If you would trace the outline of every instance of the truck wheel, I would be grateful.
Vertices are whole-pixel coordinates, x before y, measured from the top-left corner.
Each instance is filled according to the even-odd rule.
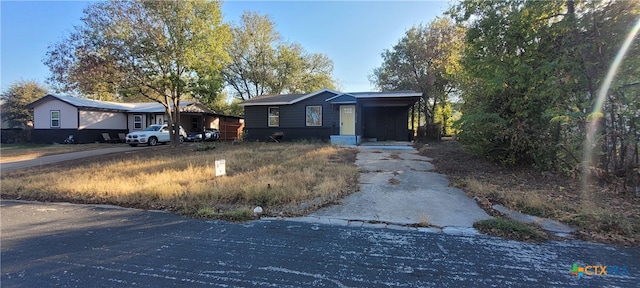
[[[152,137],[148,139],[148,145],[151,146],[156,146],[157,144],[157,139],[156,137]]]

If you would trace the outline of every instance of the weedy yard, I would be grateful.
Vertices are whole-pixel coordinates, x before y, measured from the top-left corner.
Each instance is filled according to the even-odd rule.
[[[114,154],[72,161],[46,166],[2,173],[2,198],[49,201],[65,201],[77,203],[103,203],[121,206],[174,211],[189,216],[237,220],[249,219],[252,215],[253,206],[263,206],[267,215],[299,215],[333,202],[357,189],[358,171],[354,163],[357,150],[318,143],[245,143],[234,145],[221,143],[214,146],[187,144],[177,148],[163,147],[136,150],[132,153]],[[215,159],[225,159],[227,176],[215,177]]]
[[[611,186],[603,185],[594,185],[590,188],[596,192],[591,202],[581,198],[582,192],[581,180],[552,173],[542,173],[527,167],[502,167],[482,159],[471,156],[457,141],[443,141],[428,144],[419,148],[421,154],[432,158],[437,171],[446,175],[451,179],[452,186],[456,186],[475,199],[486,211],[496,216],[501,215],[490,207],[494,204],[501,204],[514,210],[533,215],[557,220],[579,228],[578,235],[581,239],[599,242],[640,246],[640,197]],[[520,233],[523,227],[511,221],[489,221],[478,225],[480,230],[489,233],[493,230],[499,231],[496,236],[507,236],[505,230],[516,231],[510,238],[540,238],[533,232]]]
[[[92,144],[74,145],[58,144],[54,145],[46,144],[2,144],[0,147],[0,163],[15,161],[34,159],[41,156],[89,150],[102,148],[115,147],[114,144],[94,143]]]

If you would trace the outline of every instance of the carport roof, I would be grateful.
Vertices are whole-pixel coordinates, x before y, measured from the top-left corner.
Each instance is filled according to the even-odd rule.
[[[421,97],[422,94],[414,91],[407,90],[405,91],[395,91],[373,92],[355,92],[343,93],[330,98],[325,101],[335,104],[348,104],[355,103],[359,99],[374,99],[378,100],[381,99],[392,100],[409,99],[414,98]]]
[[[421,97],[422,93],[417,92],[410,90],[405,90],[401,91],[394,91],[372,92],[357,92],[345,93],[351,95],[352,95],[356,98],[360,99],[371,98],[396,98],[417,97]]]

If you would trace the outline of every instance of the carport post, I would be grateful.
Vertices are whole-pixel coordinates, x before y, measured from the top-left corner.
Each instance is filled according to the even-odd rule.
[[[201,114],[201,123],[203,140],[204,140],[204,136],[205,124],[206,117],[204,112],[202,113]]]
[[[414,101],[414,105],[411,106],[411,128],[412,132],[411,139],[413,139],[415,135],[415,103]]]

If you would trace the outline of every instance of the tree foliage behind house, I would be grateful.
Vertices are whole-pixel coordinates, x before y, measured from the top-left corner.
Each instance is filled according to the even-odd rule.
[[[10,128],[23,128],[27,127],[29,123],[33,121],[33,113],[28,109],[25,106],[48,94],[48,90],[35,81],[19,81],[14,83],[13,83],[4,91],[0,95],[0,100],[2,100],[2,121],[7,123]]]
[[[459,70],[459,60],[463,45],[464,29],[458,26],[449,18],[437,18],[428,25],[419,25],[411,27],[392,49],[386,50],[382,53],[382,65],[374,70],[370,78],[371,82],[379,89],[383,91],[394,90],[414,90],[423,94],[420,104],[421,117],[425,117],[428,124],[444,120],[435,117],[437,107],[446,107],[449,93],[455,90],[457,82],[455,81]]]
[[[88,94],[108,92],[128,96],[142,96],[163,105],[171,123],[178,127],[180,116],[179,106],[183,95],[196,94],[203,94],[203,90],[208,89],[209,97],[221,89],[220,71],[229,58],[223,47],[231,41],[228,26],[223,24],[220,3],[216,1],[142,1],[136,0],[114,1],[92,3],[84,12],[82,23],[68,37],[50,47],[44,61],[49,67],[52,73],[50,80],[64,91],[75,90]],[[172,143],[176,143],[178,133],[172,133]]]
[[[496,1],[461,1],[450,11],[459,23],[467,26],[466,45],[462,60],[463,75],[462,79],[463,115],[458,124],[460,140],[479,154],[507,164],[532,164],[541,169],[554,169],[570,172],[580,168],[584,138],[591,122],[596,122],[600,132],[595,145],[599,158],[594,168],[606,174],[627,175],[627,181],[640,181],[638,152],[640,143],[640,42],[636,39],[627,53],[608,94],[602,111],[593,110],[606,74],[625,38],[629,36],[640,15],[640,1],[552,1],[500,0]]]
[[[331,76],[333,71],[333,62],[325,55],[306,52],[302,46],[296,43],[286,43],[282,41],[279,32],[275,29],[275,25],[268,16],[259,14],[255,12],[245,12],[241,17],[240,23],[232,25],[233,43],[226,48],[231,58],[231,62],[224,70],[224,79],[233,91],[237,98],[245,100],[261,95],[270,94],[297,93],[306,93],[325,88],[335,89],[334,81]]]

